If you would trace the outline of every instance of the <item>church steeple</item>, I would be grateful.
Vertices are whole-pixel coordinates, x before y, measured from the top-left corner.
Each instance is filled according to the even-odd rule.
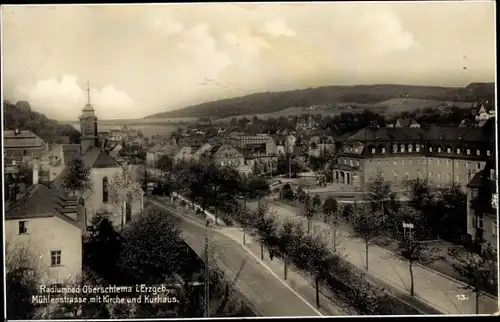
[[[82,113],[80,117],[80,121],[81,137],[80,142],[81,148],[81,152],[85,153],[89,148],[98,146],[98,133],[97,118],[93,107],[90,102],[90,84],[91,83],[87,82],[87,103],[82,110]]]

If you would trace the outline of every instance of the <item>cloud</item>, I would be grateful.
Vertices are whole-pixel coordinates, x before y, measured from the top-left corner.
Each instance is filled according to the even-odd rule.
[[[87,102],[87,91],[80,86],[77,77],[73,75],[64,75],[61,77],[56,77],[39,81],[31,88],[18,88],[18,93],[28,100],[30,104],[43,111],[48,117],[60,120],[77,120],[81,110]],[[136,118],[143,114],[137,110],[132,99],[125,93],[118,90],[112,84],[100,89],[90,88],[91,103],[96,110],[96,115],[102,119],[123,118],[124,115],[135,115]]]
[[[381,11],[366,12],[358,21],[360,25],[368,34],[375,46],[374,45],[375,50],[379,52],[402,51],[407,50],[416,45],[416,41],[414,39],[413,34],[406,30],[404,30],[401,22],[397,16],[391,11]]]
[[[282,19],[274,19],[276,20],[267,21],[262,29],[264,32],[270,35],[275,38],[283,36],[286,37],[293,37],[295,36],[295,32],[287,26],[285,21]]]
[[[165,33],[168,35],[178,34],[184,30],[184,26],[181,23],[170,18],[158,18],[153,21],[153,26],[160,31]]]

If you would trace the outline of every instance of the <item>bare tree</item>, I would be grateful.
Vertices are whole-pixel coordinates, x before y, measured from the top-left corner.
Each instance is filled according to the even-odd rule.
[[[141,185],[137,181],[133,180],[130,174],[127,170],[124,169],[120,172],[116,172],[113,176],[109,184],[109,197],[111,202],[116,205],[120,207],[121,211],[121,229],[123,229],[126,217],[127,203],[131,203],[134,201],[139,200],[143,197],[143,193]]]
[[[474,292],[475,294],[475,302],[476,314],[479,314],[479,299],[482,294],[485,287],[494,286],[498,277],[497,274],[497,253],[491,244],[487,243],[481,254],[473,253],[463,249],[460,251],[453,249],[449,249],[449,255],[459,263],[453,265],[454,269],[463,277],[468,281],[467,285],[462,288]]]
[[[374,209],[370,206],[366,204],[355,204],[353,213],[351,217],[351,221],[354,231],[354,236],[361,238],[365,244],[365,267],[367,271],[369,268],[369,246],[374,239],[379,236],[384,227],[385,219],[385,214],[381,208],[376,208]]]

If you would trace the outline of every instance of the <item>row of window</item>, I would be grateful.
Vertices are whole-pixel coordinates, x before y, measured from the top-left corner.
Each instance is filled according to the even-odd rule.
[[[413,144],[409,144],[406,148],[405,144],[398,145],[394,143],[392,153],[398,153],[413,152]],[[344,146],[344,152],[351,152],[358,153],[358,147]],[[415,152],[420,152],[421,148],[420,144],[415,144]],[[377,153],[377,149],[375,147],[371,147],[371,153],[373,154]],[[463,152],[459,147],[455,149],[456,154],[460,154]],[[439,153],[443,152],[443,149],[441,147],[437,147],[436,151]],[[466,155],[472,155],[471,149],[466,149]],[[452,148],[446,148],[446,153],[451,154],[452,152]],[[381,147],[380,153],[384,154],[386,151],[385,147]],[[478,148],[476,151],[476,155],[479,156],[481,155],[481,152]],[[491,156],[491,151],[487,149],[486,154],[487,156]],[[434,149],[431,145],[428,149],[429,152],[433,152]]]
[[[474,163],[476,169],[479,170],[481,169],[481,162],[473,162],[465,161],[464,164],[467,169],[474,169]],[[352,166],[359,166],[360,164],[359,160],[352,160],[342,159],[341,163]],[[416,164],[425,164],[425,160],[415,159],[417,160],[410,159],[406,161],[408,165],[412,165],[414,160]],[[431,158],[426,160],[430,166],[435,161],[437,165],[440,165],[442,160],[438,158],[435,159]],[[394,160],[393,163],[395,165],[405,165],[405,159],[401,159],[399,160]],[[389,160],[376,160],[377,165],[380,165],[382,161],[387,165],[389,164]],[[455,160],[455,166],[458,167],[462,164],[460,160]],[[451,166],[453,161],[450,160],[446,160],[446,165]],[[373,162],[370,159],[369,162]]]
[[[397,181],[404,179],[405,180],[410,180],[410,174],[409,172],[405,172],[403,176],[400,176],[398,172],[395,171],[394,170],[392,180]],[[443,178],[443,174],[437,172],[436,176],[437,180],[442,180]],[[418,170],[417,169],[417,176],[419,179],[423,179],[422,171]],[[456,175],[455,178],[455,182],[460,182],[461,178],[460,175]],[[452,174],[448,173],[446,175],[446,179],[447,181],[451,181],[451,175]],[[428,177],[429,179],[433,179],[433,172],[428,172]],[[468,180],[470,180],[472,176],[473,175],[468,175]],[[376,174],[372,173],[371,175],[372,177]],[[385,177],[383,173],[382,172],[382,177]]]

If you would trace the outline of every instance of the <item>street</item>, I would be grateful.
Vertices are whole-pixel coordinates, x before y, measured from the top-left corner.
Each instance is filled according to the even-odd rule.
[[[233,282],[238,290],[257,308],[262,316],[318,316],[323,315],[297,293],[287,286],[285,282],[277,278],[260,263],[257,259],[246,252],[244,248],[231,238],[223,235],[216,229],[206,229],[203,224],[187,218],[164,204],[149,200],[149,201],[181,218],[180,227],[183,232],[184,239],[195,252],[202,254],[204,247],[204,238],[207,230],[210,242],[209,261],[214,260],[217,266],[223,270],[227,279]]]
[[[475,314],[475,295],[468,290],[463,289],[463,284],[419,265],[413,267],[415,283],[415,297],[446,314]],[[400,260],[390,251],[371,244],[368,253],[370,267],[368,273],[399,289],[409,293],[410,285],[408,264]],[[339,251],[345,255],[348,261],[364,270],[365,264],[365,245],[363,241],[350,236],[344,231],[338,231]],[[273,202],[270,209],[281,224],[288,219],[300,220],[306,229],[307,220],[305,217],[298,215],[292,207]],[[488,296],[481,296],[479,300],[479,314],[491,314],[498,311],[498,299]],[[313,220],[313,232],[318,232],[332,230],[325,222]],[[255,208],[256,204],[249,203],[248,207]]]

